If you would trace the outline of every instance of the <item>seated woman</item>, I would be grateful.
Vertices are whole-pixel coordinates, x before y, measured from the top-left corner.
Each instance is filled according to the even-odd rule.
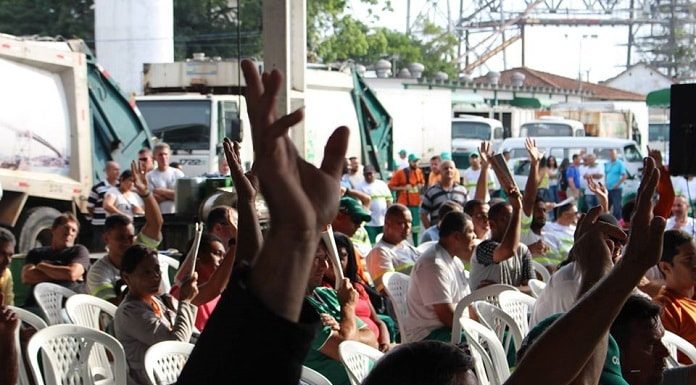
[[[107,191],[104,197],[103,206],[108,216],[119,214],[126,216],[132,219],[136,215],[144,215],[144,200],[133,190],[134,182],[134,178],[131,170],[124,170],[119,178],[119,182],[118,186],[112,188]]]
[[[355,309],[355,314],[359,318],[370,328],[377,338],[379,345],[379,349],[384,352],[390,349],[393,338],[394,332],[390,333],[390,325],[392,331],[396,330],[394,321],[389,316],[383,315],[379,315],[372,304],[368,291],[372,290],[375,297],[380,295],[358,278],[357,269],[357,263],[352,242],[346,235],[338,232],[334,232],[334,236],[344,276],[349,279],[351,283],[358,293],[358,300]],[[331,288],[335,288],[335,275],[333,267],[329,266],[325,273],[323,281],[323,285]]]
[[[121,276],[128,285],[128,291],[118,308],[114,320],[116,337],[123,345],[128,362],[128,385],[148,385],[149,381],[144,366],[144,356],[147,349],[156,343],[169,340],[189,341],[193,331],[197,308],[191,302],[198,292],[195,274],[181,286],[179,302],[167,294],[158,296],[161,277],[161,272],[156,250],[146,248],[136,244],[125,251],[121,267]]]

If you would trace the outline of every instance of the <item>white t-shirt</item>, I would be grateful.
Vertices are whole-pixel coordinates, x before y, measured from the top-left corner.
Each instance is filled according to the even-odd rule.
[[[581,187],[586,190],[584,191],[585,195],[596,195],[588,189],[587,180],[586,182],[585,175],[588,174],[601,174],[601,179],[594,178],[596,182],[600,182],[604,183],[604,169],[600,165],[595,163],[595,165],[591,167],[589,166],[580,166]]]
[[[696,231],[694,219],[691,217],[686,217],[686,223],[678,230],[681,230],[692,236],[696,235],[695,231]],[[668,217],[665,228],[665,231],[675,229],[676,220],[674,216],[673,216],[669,218]]]
[[[175,190],[176,188],[176,183],[177,179],[184,177],[184,173],[180,170],[169,166],[164,172],[157,170],[159,169],[154,169],[147,174],[147,178],[148,186],[151,191],[157,188],[165,188]],[[161,213],[166,214],[175,213],[175,204],[174,200],[169,200],[167,201],[163,201],[159,203]]]
[[[416,262],[420,255],[417,249],[405,240],[396,245],[388,243],[381,239],[366,257],[366,263],[368,271],[376,284],[379,291],[383,291],[383,286],[381,280],[382,275],[387,272],[394,271],[400,272],[406,274],[410,274],[412,268]]]
[[[113,187],[107,191],[105,195],[105,199],[108,197],[114,197],[114,205],[116,209],[125,214],[131,218],[133,218],[134,214],[133,207],[139,207],[142,211],[144,208],[144,204],[143,200],[137,193],[130,191],[125,194],[120,191],[117,187]],[[107,213],[107,217],[115,214]]]
[[[456,305],[461,299],[470,293],[469,284],[462,261],[457,257],[452,257],[441,245],[437,244],[426,251],[418,260],[412,270],[407,296],[407,315],[404,321],[404,328],[407,342],[420,341],[433,331],[445,326],[438,318],[433,305],[447,303]]]
[[[576,266],[575,262],[571,262],[558,270],[552,275],[547,285],[536,300],[529,323],[530,329],[546,318],[556,313],[565,312],[573,306],[576,301],[578,292],[581,286],[581,273]]]
[[[463,171],[462,175],[463,181],[463,186],[468,190],[468,199],[475,199],[476,195],[477,185],[481,170],[474,170],[470,167]],[[488,190],[495,190],[497,187],[497,183],[492,169],[489,169],[487,174],[488,182],[487,181]],[[486,202],[490,200],[490,197],[487,191],[485,198]]]
[[[383,226],[387,207],[387,201],[391,202],[393,198],[392,197],[391,192],[387,184],[381,180],[376,179],[371,183],[364,182],[357,187],[357,190],[366,193],[371,197],[370,210],[372,218],[365,226]]]

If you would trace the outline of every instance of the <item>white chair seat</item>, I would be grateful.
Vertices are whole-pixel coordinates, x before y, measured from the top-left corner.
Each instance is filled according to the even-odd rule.
[[[534,298],[539,298],[540,295],[542,291],[543,291],[547,284],[546,282],[536,279],[532,279],[528,280],[528,285],[532,294]]]
[[[533,297],[520,292],[507,291],[500,294],[498,299],[500,308],[514,319],[517,324],[522,335],[524,338],[529,332],[529,318],[533,309],[536,299]]]
[[[351,385],[360,385],[367,376],[377,361],[384,355],[382,352],[367,345],[356,341],[344,341],[339,346],[339,356],[347,372]]]
[[[152,345],[146,352],[144,358],[144,364],[149,379],[152,385],[162,385],[175,384],[195,345],[186,342],[176,341],[164,341]]]

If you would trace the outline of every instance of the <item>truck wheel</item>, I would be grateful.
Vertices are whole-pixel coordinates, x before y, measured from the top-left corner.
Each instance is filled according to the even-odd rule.
[[[36,247],[50,245],[51,239],[51,227],[55,218],[61,214],[58,210],[48,207],[36,207],[29,210],[23,215],[23,219],[20,223],[18,238],[18,249],[19,253],[25,253]]]

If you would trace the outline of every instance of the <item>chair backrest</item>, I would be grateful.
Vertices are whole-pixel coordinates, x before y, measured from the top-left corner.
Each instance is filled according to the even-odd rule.
[[[27,324],[37,330],[37,331],[47,327],[46,322],[40,317],[24,309],[12,306],[8,306],[9,309],[14,312],[20,321]],[[25,360],[24,356],[22,352],[20,334],[20,328],[18,328],[15,337],[15,346],[18,358],[19,372],[19,385],[32,385],[31,375],[26,371]]]
[[[533,309],[536,299],[533,297],[520,292],[504,292],[499,295],[499,306],[502,310],[513,318],[518,326],[524,338],[529,332],[529,318]]]
[[[532,260],[532,266],[533,270],[541,276],[541,280],[544,282],[548,282],[550,279],[551,274],[550,273],[546,267],[542,264],[536,261]]]
[[[507,380],[510,375],[510,371],[508,365],[505,350],[493,331],[481,324],[471,319],[464,319],[462,322],[468,344],[476,350],[483,349],[490,361],[490,365],[483,359],[487,377],[491,384],[496,385],[501,385]]]
[[[503,346],[505,352],[509,351],[510,346],[514,342],[515,348],[519,348],[522,344],[523,338],[522,334],[514,319],[497,306],[484,301],[475,301],[473,305],[479,318],[479,322],[495,332],[496,336]]]
[[[511,291],[517,292],[519,290],[513,286],[502,284],[495,284],[479,288],[460,300],[455,308],[452,327],[452,343],[457,344],[461,342],[462,323],[460,322],[462,318],[469,318],[468,307],[475,301],[486,301],[496,305],[498,304],[498,297],[502,292]]]
[[[529,280],[528,281],[528,285],[532,293],[533,297],[538,298],[541,293],[546,286],[547,284],[546,282],[536,279],[531,279]]]
[[[78,325],[100,330],[100,316],[102,312],[114,319],[117,308],[114,304],[94,296],[83,294],[76,294],[67,299],[65,305],[65,309],[72,323]]]
[[[33,294],[37,303],[44,314],[48,325],[55,325],[67,323],[69,321],[64,317],[63,306],[63,300],[76,294],[75,292],[62,286],[53,283],[45,282],[35,285]]]
[[[339,356],[345,368],[352,385],[360,385],[367,376],[377,361],[383,356],[382,352],[367,345],[356,341],[343,341],[339,346]]]
[[[160,287],[161,291],[165,293],[169,293],[171,289],[171,282],[169,272],[170,267],[174,272],[178,271],[180,264],[178,260],[169,256],[161,254],[158,254],[158,258],[160,263],[161,274],[161,282]]]
[[[439,242],[437,241],[427,241],[418,245],[416,248],[421,254],[431,247],[433,245]]]
[[[127,367],[125,355],[122,345],[113,337],[105,333],[86,327],[68,324],[50,326],[38,331],[31,339],[27,347],[27,353],[33,374],[37,385],[85,384],[83,385],[104,384],[125,385],[127,380]],[[91,367],[89,358],[95,344],[103,345],[110,352],[112,359],[111,368],[97,368]],[[98,378],[99,374],[108,373],[114,375],[109,378]],[[42,366],[39,365],[38,351],[42,351]]]
[[[682,366],[684,365],[678,362],[678,352],[680,352],[686,356],[691,361],[696,364],[696,348],[690,342],[675,334],[666,330],[661,342],[666,346],[670,353],[670,355],[667,359],[667,365],[672,368]]]
[[[152,345],[146,352],[144,358],[144,365],[149,379],[152,385],[157,385],[174,384],[187,361],[195,345],[190,343],[178,341],[164,341]]]
[[[408,288],[410,281],[410,277],[405,274],[397,272],[388,272],[382,275],[382,280],[385,290],[393,305],[401,337],[401,342],[407,342],[405,333],[403,327],[407,313],[407,308],[406,304],[407,298]]]
[[[300,381],[300,385],[333,385],[330,381],[320,373],[310,368],[303,366]]]

